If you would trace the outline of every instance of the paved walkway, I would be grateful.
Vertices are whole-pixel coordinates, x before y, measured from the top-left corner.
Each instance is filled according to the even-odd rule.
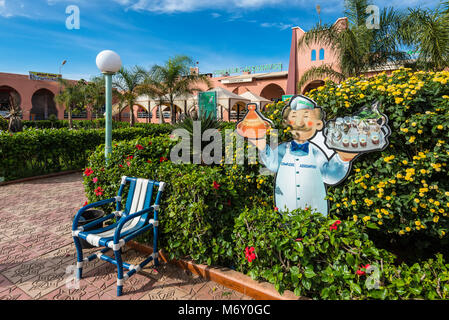
[[[169,264],[161,263],[157,271],[153,269],[151,263],[143,270],[126,281],[124,287],[124,296],[116,298],[116,269],[112,264],[96,259],[84,266],[83,278],[79,283],[79,288],[74,288],[71,273],[76,262],[74,245],[71,235],[71,219],[87,199],[84,194],[81,173],[62,176],[43,179],[0,187],[0,300],[15,299],[59,299],[105,300],[116,299],[171,300],[175,299],[190,300],[221,300],[230,299],[235,300],[251,298],[211,281],[206,280]],[[144,256],[132,249],[124,249],[124,260],[135,264],[142,261]],[[99,251],[95,248],[85,252]]]

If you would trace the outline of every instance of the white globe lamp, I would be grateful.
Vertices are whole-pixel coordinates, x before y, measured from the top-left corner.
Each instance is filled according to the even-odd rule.
[[[122,65],[122,62],[120,56],[115,52],[111,50],[104,50],[99,53],[96,58],[96,64],[99,69],[102,73],[106,74],[110,73],[113,74],[119,71]]]

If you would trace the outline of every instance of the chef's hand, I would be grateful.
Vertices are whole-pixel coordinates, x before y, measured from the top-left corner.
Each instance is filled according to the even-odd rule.
[[[350,153],[338,151],[336,151],[340,157],[343,161],[348,162],[354,159],[358,154],[359,153]]]

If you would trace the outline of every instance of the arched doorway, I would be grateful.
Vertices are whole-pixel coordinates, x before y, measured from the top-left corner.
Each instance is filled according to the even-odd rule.
[[[230,113],[230,121],[238,121],[242,120],[244,115],[245,115],[246,105],[244,102],[238,101],[240,102],[236,102],[231,108]]]
[[[261,92],[260,96],[261,96],[269,100],[274,101],[281,99],[284,94],[285,96],[285,92],[279,85],[272,83],[264,87],[264,88]]]
[[[170,122],[171,120],[171,110],[170,105],[166,104],[165,104],[163,105],[162,106],[162,112],[165,122]],[[179,106],[175,105],[174,104],[175,112],[175,116],[178,120],[182,112],[182,110]],[[158,109],[156,109],[156,119],[159,119],[159,113]],[[155,106],[155,108],[157,108],[160,106]]]
[[[20,98],[20,94],[14,88],[7,86],[0,86],[0,116],[4,117],[8,115],[9,114],[11,109],[10,102],[10,92],[14,92],[19,95],[19,99]]]
[[[46,89],[39,89],[33,94],[32,99],[32,108],[30,114],[31,120],[46,120],[51,114],[58,115],[58,113],[54,99],[54,94],[50,90]]]
[[[306,85],[306,86],[303,91],[303,94],[305,94],[310,91],[310,90],[315,89],[326,84],[325,83],[323,80],[315,80]]]
[[[152,116],[150,112],[146,111],[148,110],[141,105],[137,104],[134,106],[137,106],[137,118],[140,119],[146,119],[143,121],[148,122],[150,122],[151,116]]]

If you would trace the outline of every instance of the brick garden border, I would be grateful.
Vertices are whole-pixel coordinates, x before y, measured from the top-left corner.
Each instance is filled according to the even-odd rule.
[[[223,267],[213,267],[201,264],[197,264],[190,260],[170,260],[166,254],[161,249],[159,252],[159,256],[164,262],[172,264],[178,267],[196,274],[208,280],[216,282],[230,289],[234,290],[258,300],[311,300],[308,298],[296,296],[293,292],[286,290],[281,296],[273,285],[267,282],[254,281],[252,278],[229,268]],[[148,254],[154,253],[152,247],[133,241],[131,241],[126,244],[132,248],[143,253]]]

